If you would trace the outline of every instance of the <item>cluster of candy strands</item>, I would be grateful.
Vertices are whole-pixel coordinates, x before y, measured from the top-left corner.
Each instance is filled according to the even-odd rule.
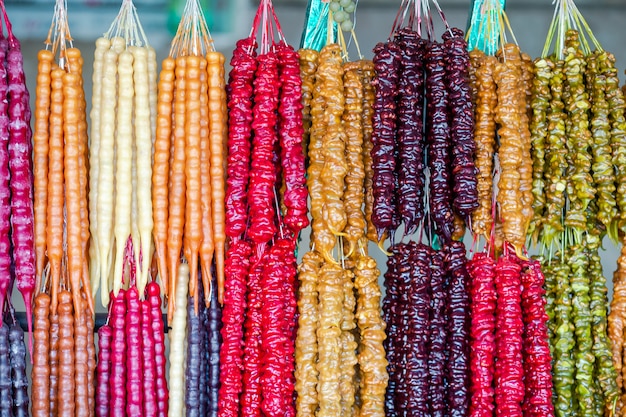
[[[32,131],[30,127],[31,111],[24,73],[23,59],[20,42],[13,33],[11,23],[2,3],[2,20],[6,29],[6,35],[3,29],[0,35],[0,95],[3,103],[0,109],[2,139],[0,143],[0,198],[1,202],[0,219],[2,237],[0,241],[0,271],[2,275],[0,282],[0,311],[5,311],[4,303],[11,298],[11,290],[15,281],[25,303],[29,331],[32,331],[32,300],[37,291],[36,280],[36,264],[33,195]],[[40,240],[45,240],[45,230],[38,229]]]
[[[373,258],[367,255],[366,222],[363,207],[368,173],[369,147],[371,143],[374,90],[372,83],[374,72],[373,62],[362,59],[351,63],[348,59],[348,45],[342,32],[333,31],[333,12],[331,8],[327,27],[325,44],[320,51],[309,48],[300,50],[300,68],[303,81],[303,95],[308,164],[307,180],[311,201],[312,226],[311,251],[305,254],[299,269],[298,307],[300,312],[296,344],[296,410],[298,416],[339,415],[385,416],[384,397],[388,376],[384,347],[385,327],[380,310],[381,290],[377,281],[380,273]],[[358,46],[353,32],[352,41]]]
[[[527,231],[531,221],[533,212],[531,145],[529,125],[530,99],[533,76],[531,57],[519,50],[500,1],[490,0],[483,3],[481,10],[482,18],[473,18],[470,31],[474,30],[474,25],[484,28],[486,43],[482,46],[485,50],[473,49],[470,53],[470,75],[475,117],[476,164],[478,169],[478,207],[472,216],[472,231],[477,241],[482,237],[488,242],[494,227],[496,234],[496,247],[501,251],[504,241],[512,244],[520,257],[526,242]],[[507,42],[507,31],[511,34],[514,42]]]
[[[465,246],[460,241],[465,231],[465,222],[478,205],[471,93],[469,81],[469,58],[462,31],[449,27],[437,2],[423,1],[406,1],[401,6],[389,40],[378,44],[374,49],[375,93],[371,155],[372,176],[369,185],[372,197],[369,239],[376,241],[389,236],[392,242],[385,281],[387,291],[383,306],[388,335],[385,345],[388,354],[390,379],[385,402],[386,415],[401,415],[405,409],[417,414],[442,415],[447,412],[453,415],[468,415],[470,401],[469,320],[469,279]],[[440,15],[446,28],[441,42],[435,38],[431,6]],[[405,237],[412,235],[418,241],[394,243],[397,229],[401,226]]]
[[[94,58],[92,109],[90,115],[89,176],[89,228],[91,235],[88,252],[92,292],[94,296],[99,289],[103,306],[108,306],[109,291],[113,290],[116,296],[122,285],[122,274],[125,250],[129,239],[133,241],[135,262],[139,270],[137,285],[141,295],[148,282],[153,250],[152,245],[153,218],[152,205],[152,154],[155,131],[157,84],[157,67],[155,51],[148,43],[132,1],[123,1],[119,13],[104,36],[97,40]]]
[[[622,190],[620,173],[624,155],[624,99],[618,87],[613,57],[600,47],[574,3],[569,0],[557,2],[554,17],[542,57],[535,61],[531,108],[534,213],[529,234],[529,240],[543,244],[543,263],[546,280],[550,337],[552,351],[556,415],[600,415],[605,411],[611,416],[615,411],[619,385],[615,368],[621,369],[620,355],[615,350],[615,342],[621,344],[614,331],[619,307],[612,308],[607,330],[608,301],[606,283],[600,263],[600,245],[605,234],[617,240],[618,231],[622,226],[620,202]],[[611,359],[611,342],[613,346],[613,363]]]
[[[129,272],[128,276],[122,276],[128,284],[116,294],[111,290],[111,300],[106,324],[98,330],[98,359],[96,377],[95,416],[109,415],[175,416],[175,411],[168,412],[168,407],[178,391],[173,373],[178,367],[170,368],[170,382],[173,388],[169,393],[166,378],[166,362],[163,319],[161,308],[162,302],[159,285],[154,281],[148,282],[143,293],[139,292],[137,282],[138,270],[135,260],[131,240],[124,251],[124,270]],[[178,340],[170,340],[170,363],[175,363],[176,348]],[[179,331],[179,323],[173,321],[170,338]]]
[[[225,244],[225,207],[224,203],[226,170],[224,166],[227,119],[224,55],[215,50],[198,0],[188,0],[177,33],[172,42],[169,55],[163,62],[158,84],[154,162],[152,174],[152,198],[155,247],[159,274],[164,293],[168,298],[168,317],[172,318],[175,310],[178,291],[192,296],[195,303],[199,302],[197,285],[200,270],[205,298],[204,302],[208,307],[211,290],[212,263],[216,266],[218,296],[223,293]],[[191,273],[187,287],[179,287],[177,275],[180,265],[187,262]]]
[[[79,50],[72,47],[64,1],[57,1],[46,49],[40,51],[36,94],[34,146],[35,194],[35,240],[38,276],[36,289],[33,336],[34,342],[32,376],[32,412],[34,416],[88,414],[93,413],[95,402],[94,388],[95,350],[93,335],[93,304],[89,278],[89,228],[87,190],[87,128],[82,73],[83,59]],[[30,144],[25,149],[30,153]],[[23,180],[30,182],[27,175]]]
[[[271,1],[263,0],[259,6],[250,36],[237,42],[231,63],[232,68],[228,82],[228,106],[230,117],[228,147],[225,232],[230,242],[226,259],[223,322],[218,416],[254,415],[295,415],[294,388],[294,361],[296,318],[296,262],[295,253],[298,235],[308,224],[304,156],[302,148],[302,109],[298,54],[284,39]],[[257,46],[257,30],[261,41]]]
[[[400,10],[389,40],[378,44],[373,51],[376,76],[373,81],[376,91],[374,106],[371,158],[372,176],[372,211],[369,219],[376,232],[367,234],[376,241],[383,239],[388,235],[393,238],[399,226],[404,225],[404,235],[412,235],[420,226],[433,229],[443,243],[462,238],[466,221],[478,206],[473,119],[470,87],[468,78],[469,58],[462,30],[447,27],[441,43],[434,38],[429,1],[405,2]],[[432,216],[432,223],[425,223],[427,211]],[[438,4],[433,2],[439,14],[443,17]],[[423,124],[421,115],[426,115]]]

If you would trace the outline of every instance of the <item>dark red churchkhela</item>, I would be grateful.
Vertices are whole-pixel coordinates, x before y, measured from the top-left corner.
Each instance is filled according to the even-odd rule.
[[[372,143],[373,147],[371,152],[373,175],[373,193],[374,203],[372,221],[377,230],[380,239],[386,232],[394,230],[398,226],[397,205],[395,200],[396,176],[396,162],[395,158],[397,118],[396,113],[396,99],[398,95],[398,87],[402,54],[400,47],[395,42],[391,41],[386,43],[380,43],[375,47],[373,61],[376,75],[372,83],[376,89],[376,94],[374,104]]]
[[[402,51],[401,72],[398,87],[400,93],[397,108],[398,123],[397,138],[398,155],[397,164],[398,186],[398,211],[405,228],[405,234],[413,234],[424,217],[424,194],[425,178],[423,118],[424,106],[424,57],[426,42],[414,31],[404,27],[395,36]]]
[[[453,164],[452,174],[453,180],[453,207],[460,216],[465,219],[478,207],[477,170],[474,161],[475,148],[474,133],[474,119],[471,92],[469,81],[469,55],[463,32],[459,29],[453,28],[443,34],[444,44],[447,53],[446,72],[446,79],[450,116],[450,136],[452,148]]]
[[[448,415],[462,417],[468,415],[470,378],[469,367],[469,295],[467,290],[469,279],[464,244],[455,241],[438,252],[421,243],[398,243],[392,247],[385,279],[387,291],[383,304],[384,317],[387,321],[387,339],[385,343],[389,365],[388,370],[390,377],[386,399],[386,415],[425,415],[441,417]]]
[[[225,269],[226,278],[221,332],[222,347],[213,336],[217,325],[208,332],[211,355],[219,352],[219,377],[212,372],[214,359],[209,360],[209,385],[220,388],[217,397],[210,396],[208,408],[218,403],[218,417],[237,417],[241,415],[252,417],[270,416],[295,417],[295,337],[297,318],[296,285],[296,246],[299,233],[309,225],[305,158],[302,141],[304,134],[300,55],[285,41],[271,1],[261,1],[249,37],[238,42],[233,57],[228,90],[230,127],[228,152],[229,176],[226,197],[227,234],[229,238]]]
[[[428,376],[429,386],[428,393],[430,401],[430,415],[433,417],[444,417],[446,409],[445,386],[445,367],[447,359],[447,323],[446,319],[447,293],[447,281],[444,261],[442,251],[433,251],[430,263],[430,287],[431,301],[429,355],[428,364]]]
[[[384,275],[386,292],[382,307],[383,319],[387,325],[386,329],[387,337],[384,342],[384,347],[387,354],[389,379],[385,400],[385,415],[391,417],[397,416],[395,405],[396,385],[396,375],[398,371],[396,368],[396,360],[400,356],[399,347],[396,339],[399,332],[398,322],[400,309],[399,299],[400,293],[398,274],[398,260],[396,247],[391,249],[392,254],[387,261],[387,269]]]
[[[437,231],[438,236],[445,242],[451,241],[454,225],[454,216],[451,203],[451,192],[450,169],[452,159],[450,153],[450,129],[448,112],[449,98],[445,83],[446,70],[445,69],[446,51],[443,45],[437,42],[430,42],[427,48],[426,59],[426,88],[427,116],[426,135],[428,147],[428,163],[430,170],[430,209]]]
[[[398,297],[396,313],[396,326],[397,333],[392,335],[397,353],[394,357],[395,372],[393,377],[395,381],[395,409],[401,416],[402,410],[406,408],[411,400],[406,377],[406,360],[411,351],[410,341],[406,332],[409,326],[409,306],[411,301],[410,296],[412,276],[413,271],[410,262],[412,249],[410,244],[400,243],[393,248],[393,252],[396,257],[396,275],[398,282]]]
[[[402,374],[407,388],[407,402],[405,406],[411,415],[429,415],[429,409],[428,393],[429,375],[423,370],[428,369],[430,330],[430,309],[431,305],[430,286],[430,263],[434,251],[428,246],[411,242],[411,251],[409,262],[411,269],[411,278],[408,291],[409,302],[407,306],[408,320],[408,326],[405,331],[408,339],[408,347],[412,353],[407,358]]]
[[[449,356],[447,364],[448,390],[448,398],[449,416],[454,417],[466,417],[469,405],[469,387],[470,383],[469,364],[469,341],[470,311],[468,287],[469,277],[467,266],[466,250],[464,244],[458,241],[454,241],[444,248],[446,268],[448,279],[448,300],[447,304],[448,314],[448,342]]]

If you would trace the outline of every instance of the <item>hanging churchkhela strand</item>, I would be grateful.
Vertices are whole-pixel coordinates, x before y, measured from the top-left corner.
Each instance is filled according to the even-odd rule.
[[[344,33],[350,33],[356,45],[356,38],[350,21],[342,14],[352,6],[337,9],[335,2],[326,9],[328,21],[321,24],[324,29],[324,42],[316,43],[305,38],[304,48],[300,50],[300,73],[303,80],[303,102],[306,127],[308,166],[307,183],[311,200],[312,227],[311,250],[304,255],[299,271],[298,307],[300,311],[296,341],[296,415],[301,416],[323,415],[327,416],[344,415],[385,416],[384,398],[387,381],[387,362],[383,345],[385,325],[380,312],[381,290],[378,283],[379,271],[374,259],[367,254],[367,217],[371,201],[367,201],[365,184],[372,171],[368,166],[368,155],[371,138],[371,119],[374,96],[371,84],[374,74],[374,64],[368,60],[349,61]],[[339,23],[335,30],[332,21]]]

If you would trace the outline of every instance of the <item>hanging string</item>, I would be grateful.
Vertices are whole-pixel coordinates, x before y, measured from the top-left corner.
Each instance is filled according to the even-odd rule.
[[[59,66],[65,69],[67,63],[65,61],[65,50],[69,47],[73,47],[73,41],[70,32],[67,17],[67,4],[65,0],[56,0],[51,24],[46,41],[45,39],[46,50],[51,50],[54,56],[57,57]],[[6,12],[4,8],[4,3],[2,3],[2,11],[7,24],[7,28],[9,32],[9,37],[12,36],[11,26],[7,19]]]
[[[480,5],[474,9],[472,13],[474,14],[470,20],[471,22],[466,35],[469,50],[477,49],[483,51],[486,55],[493,56],[500,50],[504,44],[509,43],[509,36],[514,44],[519,45],[514,33],[508,17],[504,9],[505,0],[484,0]],[[503,54],[503,60],[508,59]]]
[[[250,39],[256,38],[260,28],[261,45],[260,46],[262,54],[267,53],[278,43],[285,41],[285,37],[276,14],[271,0],[261,0],[259,7],[257,10],[249,36]]]
[[[124,39],[126,46],[140,46],[138,47],[148,46],[148,42],[141,24],[135,7],[132,0],[123,0],[119,11],[116,17],[112,23],[109,29],[104,36],[109,39],[116,38],[120,38]]]
[[[207,25],[203,10],[200,4],[199,0],[187,0],[181,18],[178,28],[171,45],[170,52],[170,57],[185,56],[191,55],[196,56],[203,56],[210,52],[215,51],[214,43]]]
[[[565,40],[567,31],[572,29],[577,31],[580,44],[584,54],[587,55],[592,52],[592,46],[598,51],[603,51],[602,47],[597,39],[594,35],[586,21],[573,0],[553,0],[555,8],[542,53],[542,57],[547,57],[553,53],[559,61],[565,58]]]

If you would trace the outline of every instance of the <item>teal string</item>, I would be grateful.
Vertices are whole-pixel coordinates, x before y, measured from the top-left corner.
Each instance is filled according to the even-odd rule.
[[[501,29],[497,11],[492,9],[486,15],[481,12],[485,0],[472,0],[470,12],[470,16],[468,20],[468,50],[478,49],[489,55],[495,55],[499,46]],[[498,0],[502,9],[505,9],[506,0]],[[490,31],[487,33],[487,28],[490,24]]]
[[[435,250],[441,250],[442,248],[441,241],[438,236],[437,234],[433,234],[432,242],[431,247]]]
[[[329,5],[321,0],[309,0],[306,12],[305,21],[301,39],[300,47],[304,49],[313,49],[319,51],[326,45],[328,32],[327,30],[328,26]],[[337,24],[333,22],[333,27],[336,33],[337,28]]]

